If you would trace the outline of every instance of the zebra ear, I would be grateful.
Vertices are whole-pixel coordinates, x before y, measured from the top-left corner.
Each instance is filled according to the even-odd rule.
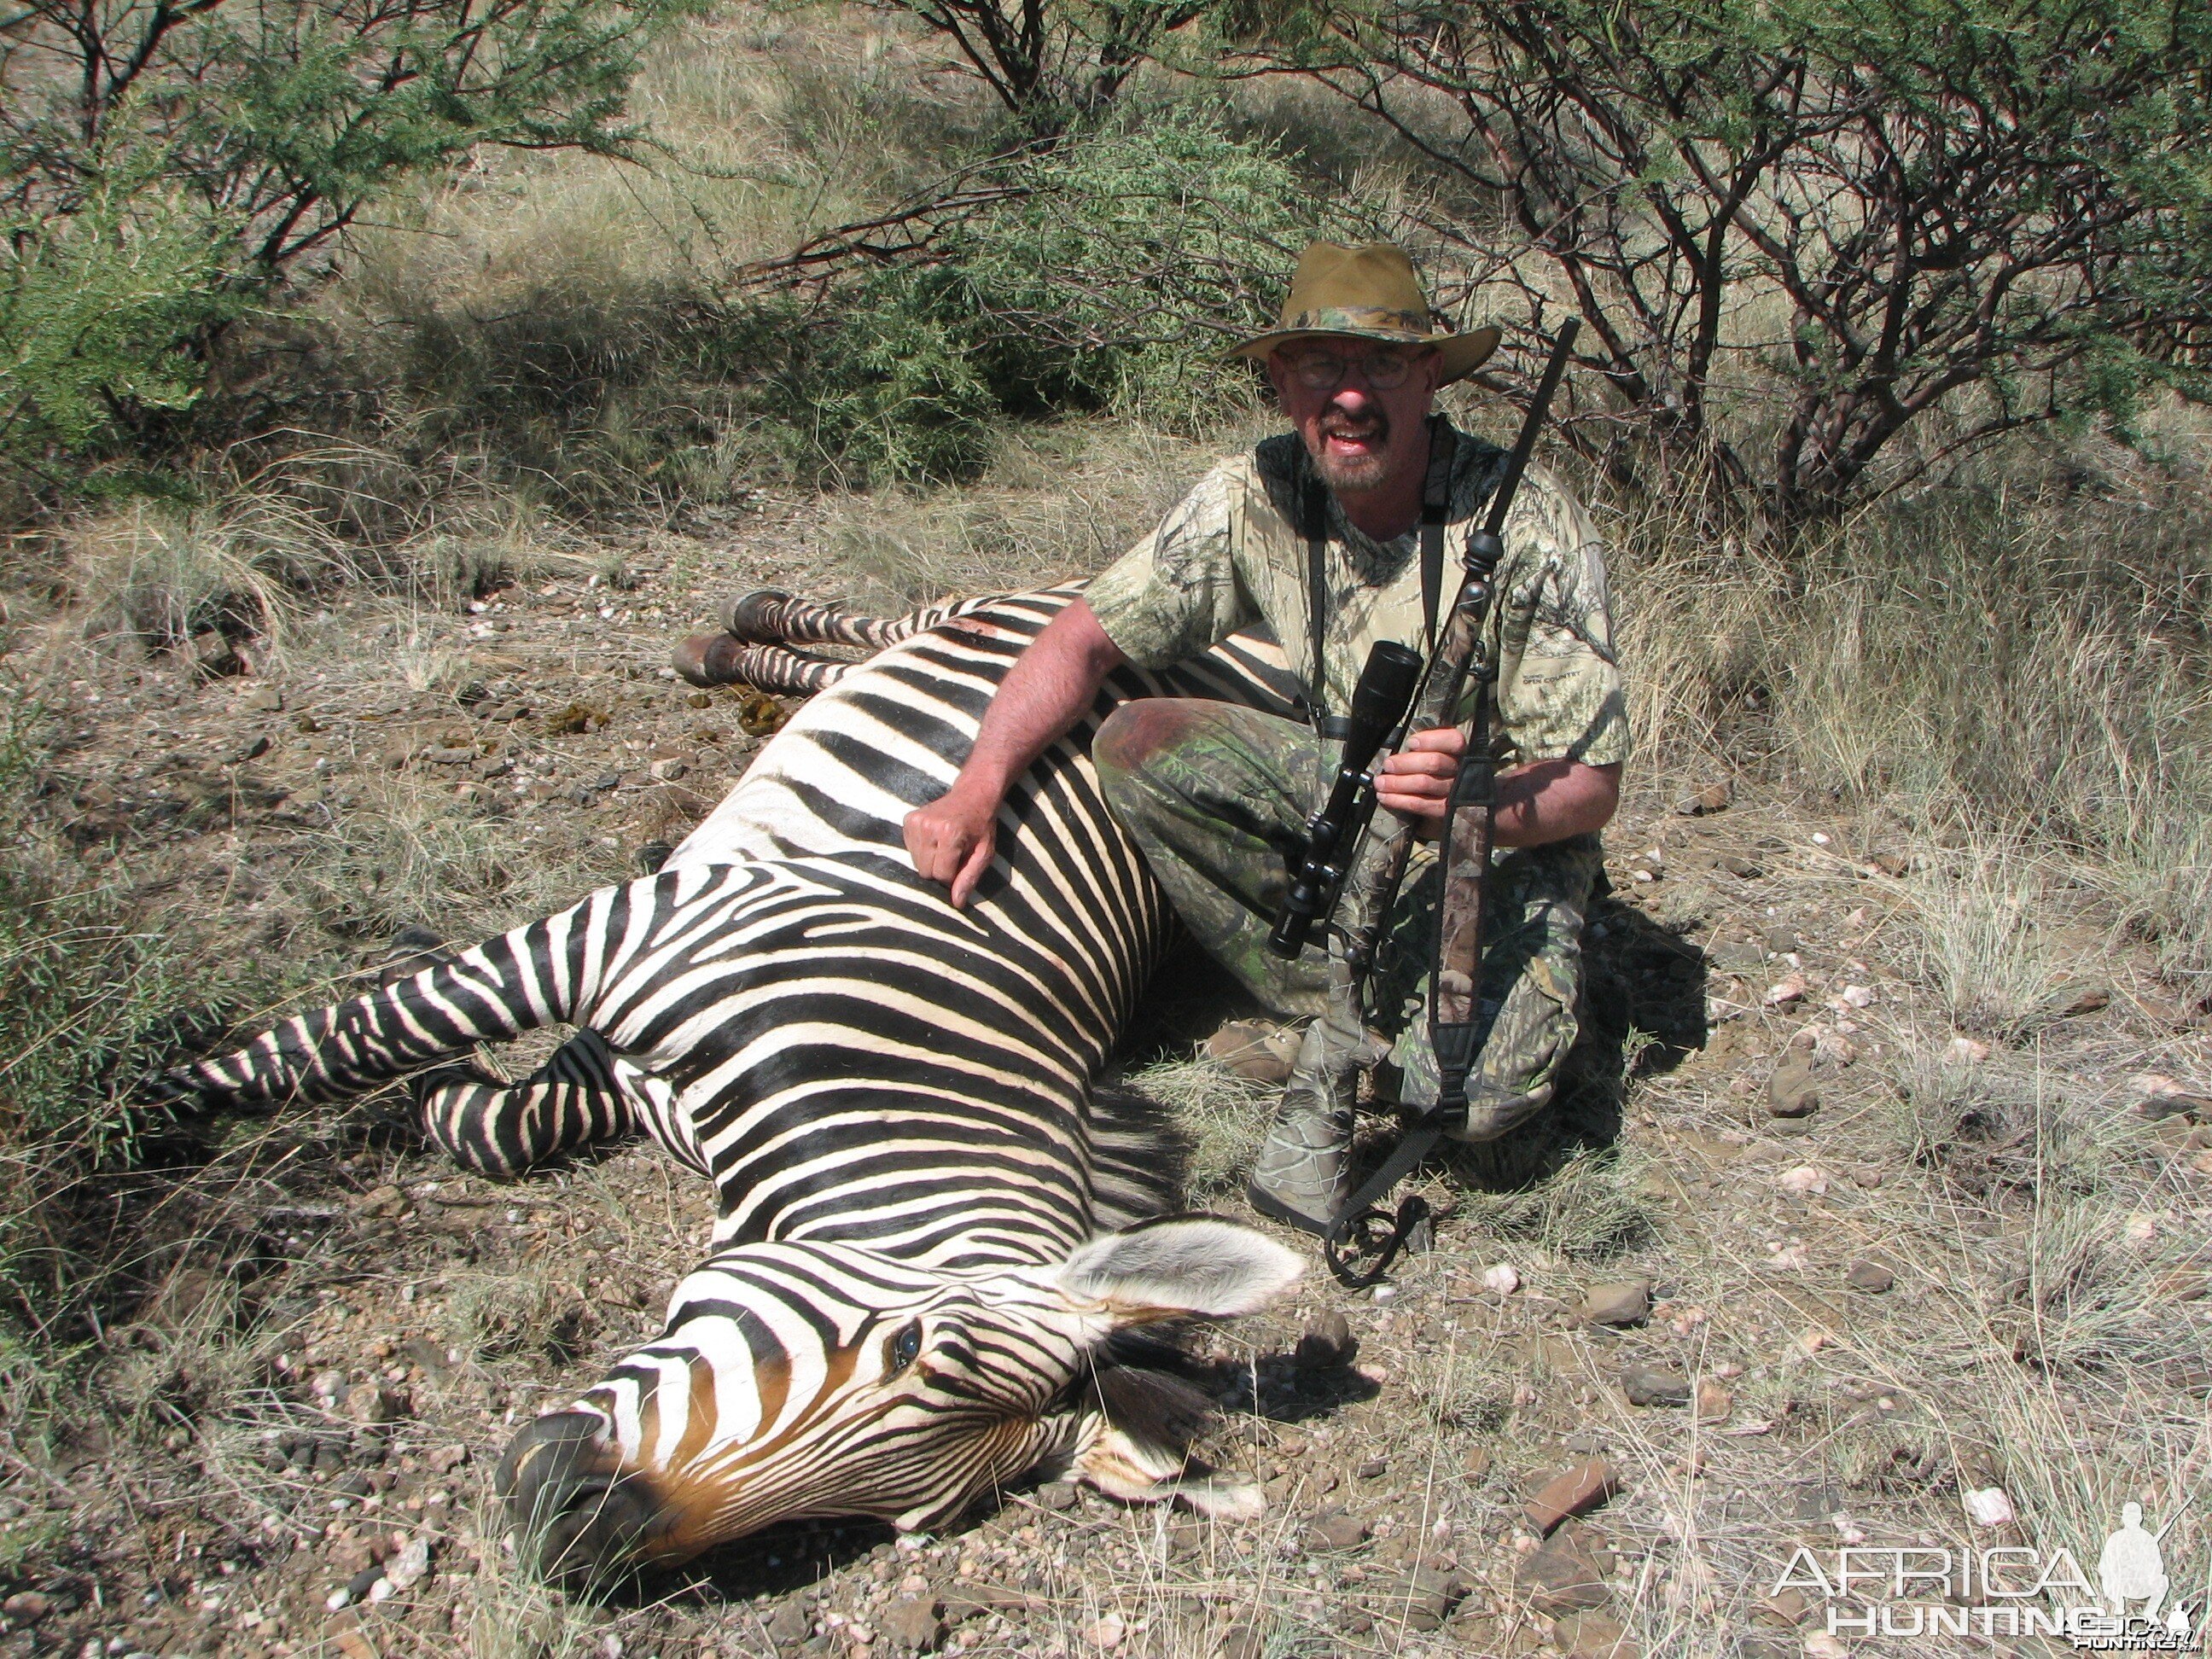
[[[1078,1249],[1061,1269],[1058,1281],[1073,1297],[1109,1304],[1121,1323],[1136,1323],[1181,1316],[1232,1316],[1252,1311],[1288,1287],[1301,1275],[1304,1267],[1297,1255],[1249,1228],[1206,1215],[1163,1218],[1091,1239]]]

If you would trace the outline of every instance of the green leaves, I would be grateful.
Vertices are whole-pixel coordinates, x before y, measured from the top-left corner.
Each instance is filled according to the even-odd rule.
[[[2212,13],[2134,0],[1353,0],[1328,10],[1294,10],[1246,47],[1249,59],[1319,81],[1505,208],[1504,221],[1440,220],[1442,234],[1521,287],[1532,323],[1569,295],[1586,321],[1587,361],[1616,398],[1601,439],[1617,467],[1623,404],[1655,484],[1685,465],[1759,498],[1771,526],[1829,518],[2021,425],[2124,409],[2151,384],[2203,386],[2212,310],[2207,180],[2212,174]]]
[[[196,10],[134,0],[30,0],[0,31],[0,454],[57,472],[61,458],[160,433],[198,398],[210,343],[249,308],[325,270],[331,238],[404,182],[456,162],[480,143],[627,155],[641,139],[625,118],[625,96],[641,54],[670,23],[704,0],[234,0]]]
[[[227,281],[223,233],[198,206],[164,181],[161,155],[140,143],[112,145],[84,175],[85,191],[76,212],[44,223],[0,222],[6,246],[0,250],[0,453],[83,447],[106,433],[119,403],[140,410],[186,410],[200,394],[200,368],[185,346],[195,334],[242,315],[246,297]]]
[[[1105,126],[1016,158],[1003,170],[1012,188],[991,208],[956,222],[900,264],[831,285],[808,335],[776,381],[781,417],[813,459],[859,480],[957,477],[978,469],[990,455],[994,428],[1007,416],[1108,408],[1176,430],[1218,419],[1222,399],[1249,380],[1216,361],[1218,349],[1268,319],[1299,246],[1314,236],[1357,237],[1374,230],[1344,205],[1316,199],[1276,149],[1232,136],[1211,115],[1185,105],[1132,108]]]

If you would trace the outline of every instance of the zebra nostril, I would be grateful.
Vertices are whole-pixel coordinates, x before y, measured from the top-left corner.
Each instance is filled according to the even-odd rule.
[[[605,1443],[605,1421],[594,1413],[572,1410],[539,1418],[518,1432],[499,1464],[495,1486],[507,1509],[523,1560],[547,1579],[601,1581],[618,1577],[642,1565],[665,1520],[655,1496],[643,1478],[621,1471],[617,1456]]]

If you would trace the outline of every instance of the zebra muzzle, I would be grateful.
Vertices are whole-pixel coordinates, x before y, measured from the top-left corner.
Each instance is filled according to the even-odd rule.
[[[497,1492],[507,1505],[522,1561],[547,1579],[600,1583],[623,1577],[650,1561],[670,1519],[645,1476],[622,1470],[618,1454],[606,1443],[607,1424],[594,1413],[568,1410],[538,1418],[518,1432],[501,1460],[496,1476]]]

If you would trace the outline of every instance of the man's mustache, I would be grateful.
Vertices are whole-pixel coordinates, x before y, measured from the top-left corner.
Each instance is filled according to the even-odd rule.
[[[1319,428],[1322,438],[1338,437],[1381,444],[1388,441],[1389,423],[1387,415],[1377,410],[1363,416],[1334,415],[1324,416]]]

